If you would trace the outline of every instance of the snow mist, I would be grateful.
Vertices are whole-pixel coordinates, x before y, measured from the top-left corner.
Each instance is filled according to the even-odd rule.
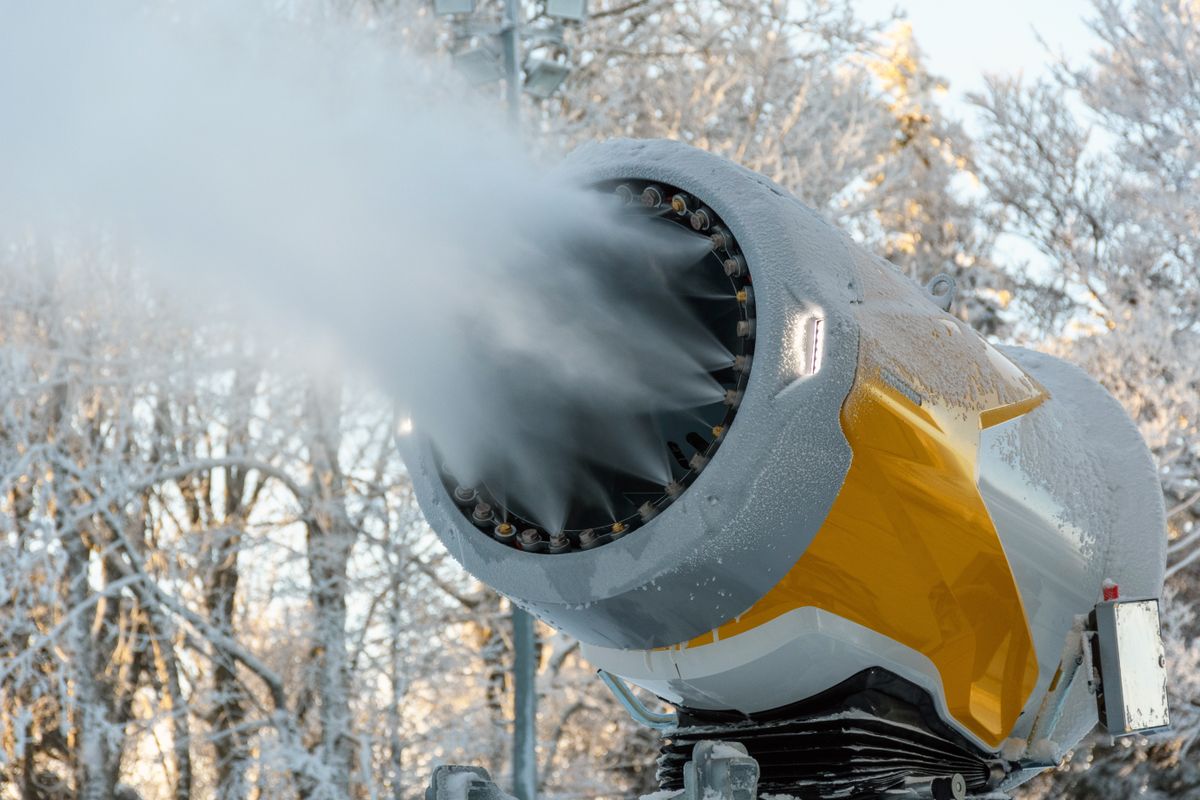
[[[732,359],[678,299],[678,279],[709,245],[674,226],[636,225],[617,215],[611,199],[557,182],[531,166],[503,125],[470,105],[465,91],[432,74],[449,69],[406,56],[380,37],[324,22],[318,31],[231,3],[162,10],[135,3],[50,2],[0,6],[0,236],[60,235],[96,230],[130,244],[170,291],[201,293],[181,299],[192,308],[230,300],[254,314],[283,318],[288,339],[305,339],[315,325],[338,340],[345,357],[363,361],[383,380],[422,432],[432,438],[461,483],[492,481],[527,500],[531,517],[551,531],[563,525],[568,495],[580,492],[587,461],[606,463],[653,480],[669,473],[645,428],[648,414],[719,400],[722,388],[707,373]]]

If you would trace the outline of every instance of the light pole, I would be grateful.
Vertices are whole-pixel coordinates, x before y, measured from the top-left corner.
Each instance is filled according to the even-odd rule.
[[[520,800],[536,800],[538,784],[538,768],[536,752],[536,730],[537,700],[536,673],[537,669],[535,620],[526,612],[513,605],[511,614],[514,656],[513,674],[514,680],[514,719],[512,764],[513,774],[513,794]]]
[[[520,107],[522,89],[540,100],[554,95],[569,73],[568,52],[562,36],[562,23],[581,23],[586,15],[586,0],[543,0],[546,14],[559,22],[532,28],[523,24],[521,0],[503,0],[503,15],[497,23],[469,19],[475,10],[475,0],[434,0],[435,13],[454,17],[456,46],[455,59],[471,82],[483,84],[503,78],[506,83],[506,104],[511,126],[519,132],[521,122]],[[539,774],[536,751],[537,692],[536,684],[537,660],[536,621],[514,604],[511,609],[514,659],[513,668],[514,709],[512,767],[512,791],[518,800],[536,800]],[[522,42],[528,42],[552,56],[522,63]],[[473,38],[480,39],[482,45],[459,49],[458,42],[469,42]],[[497,44],[503,64],[496,63]]]
[[[521,44],[521,15],[520,0],[504,0],[504,19],[500,34],[503,50],[506,86],[506,98],[510,120],[514,127],[520,129],[520,96],[522,85],[520,54]],[[520,800],[533,800],[519,795]]]
[[[536,635],[535,622],[529,614],[513,604],[511,608],[511,619],[514,657],[513,670],[514,702],[512,769],[512,792],[518,800],[536,800],[538,784],[538,768],[536,750],[537,692],[536,681]],[[505,12],[501,35],[504,59],[506,87],[506,100],[510,121],[515,131],[520,129],[520,99],[522,85],[520,59],[520,29],[521,17],[520,0],[504,0]]]

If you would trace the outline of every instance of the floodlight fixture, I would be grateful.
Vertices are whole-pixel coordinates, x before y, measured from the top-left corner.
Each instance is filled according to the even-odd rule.
[[[497,55],[490,47],[475,47],[453,55],[455,65],[472,85],[480,85],[501,80],[504,76],[504,69]]]
[[[443,15],[470,14],[474,12],[475,8],[475,0],[434,0],[434,10],[437,15]]]
[[[587,0],[547,0],[545,5],[547,15],[572,22],[581,22],[587,17]]]
[[[553,95],[563,83],[570,72],[570,68],[563,63],[541,59],[535,59],[527,63],[526,70],[525,91],[535,98],[546,99]]]

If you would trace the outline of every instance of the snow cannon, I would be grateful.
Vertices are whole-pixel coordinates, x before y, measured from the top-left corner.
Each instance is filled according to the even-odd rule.
[[[1040,352],[991,344],[950,312],[955,281],[944,274],[923,286],[855,243],[769,179],[717,156],[675,142],[618,140],[581,147],[561,167],[572,181],[615,197],[630,216],[649,215],[712,238],[705,266],[721,289],[697,312],[734,357],[713,376],[726,388],[723,401],[677,412],[658,427],[674,473],[662,486],[609,471],[597,477],[612,494],[607,512],[575,514],[561,530],[538,530],[500,486],[457,486],[418,429],[406,438],[416,495],[435,533],[469,572],[548,624],[581,640],[587,657],[637,717],[665,730],[658,774],[664,789],[683,789],[694,747],[706,739],[728,742],[759,764],[757,791],[802,796],[982,797],[1004,792],[1055,763],[1099,721],[1117,735],[1168,725],[1157,611],[1165,557],[1164,506],[1154,463],[1136,428],[1112,396],[1078,368]],[[630,690],[631,683],[674,707],[673,714],[650,713]]]

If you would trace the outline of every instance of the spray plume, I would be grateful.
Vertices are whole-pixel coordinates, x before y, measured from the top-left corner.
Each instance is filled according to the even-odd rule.
[[[670,474],[652,440],[654,414],[719,400],[722,388],[708,374],[732,358],[681,302],[679,286],[709,245],[675,226],[635,225],[600,194],[561,183],[532,167],[509,131],[462,99],[466,90],[433,78],[434,68],[368,33],[328,23],[315,30],[228,2],[168,11],[135,3],[79,3],[52,1],[0,7],[0,236],[99,229],[132,245],[168,290],[207,285],[214,300],[242,294],[301,328],[319,325],[353,358],[372,368],[443,454],[450,471],[464,483],[490,482],[497,493],[521,497],[525,513],[551,531],[564,525],[569,495],[587,490],[588,464],[603,463],[664,484]]]

